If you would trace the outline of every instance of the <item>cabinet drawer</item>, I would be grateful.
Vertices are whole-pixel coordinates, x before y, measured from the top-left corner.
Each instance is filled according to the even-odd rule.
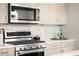
[[[73,47],[64,47],[60,50],[63,52],[66,52],[75,50],[75,48]]]
[[[15,49],[13,48],[7,48],[5,49],[0,49],[0,56],[14,56],[15,54]]]
[[[64,42],[62,43],[62,47],[75,47],[75,42],[71,41],[72,42]]]
[[[55,49],[50,49],[45,51],[46,56],[51,55],[58,53],[59,53],[59,50]]]
[[[59,43],[50,43],[46,44],[47,47],[51,47],[49,46],[54,47],[60,47],[61,46],[61,42],[57,42]]]

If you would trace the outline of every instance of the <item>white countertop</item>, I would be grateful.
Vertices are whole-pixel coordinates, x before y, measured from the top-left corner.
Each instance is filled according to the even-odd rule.
[[[0,44],[0,49],[7,48],[12,48],[17,47],[15,45],[7,44]]]
[[[66,40],[48,40],[44,42],[48,43],[52,43],[63,42],[74,41],[76,41],[76,39],[68,39]]]

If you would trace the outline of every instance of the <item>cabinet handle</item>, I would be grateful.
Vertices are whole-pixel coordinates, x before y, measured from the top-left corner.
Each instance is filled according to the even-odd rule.
[[[9,52],[1,52],[2,54],[7,53]]]

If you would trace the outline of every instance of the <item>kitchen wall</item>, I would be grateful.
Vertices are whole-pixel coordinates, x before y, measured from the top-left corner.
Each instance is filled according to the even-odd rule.
[[[45,41],[50,40],[50,38],[54,37],[54,34],[59,31],[59,27],[58,26],[46,25],[28,25],[24,24],[26,25],[22,24],[23,25],[17,24],[11,24],[9,25],[3,25],[5,26],[2,25],[3,28],[4,26],[6,32],[7,31],[31,31],[32,32],[32,36],[35,36],[35,34],[39,34],[41,36],[41,40],[47,40]]]
[[[77,40],[77,44],[76,45],[78,49],[79,47],[79,3],[72,3],[68,4],[68,15],[67,24],[64,28],[63,26],[64,30],[64,32],[67,33],[67,37],[72,38],[76,38]]]

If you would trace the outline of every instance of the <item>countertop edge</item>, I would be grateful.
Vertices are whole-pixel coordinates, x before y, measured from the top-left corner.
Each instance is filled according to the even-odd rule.
[[[63,42],[74,41],[78,40],[76,39],[68,39],[66,40],[49,40],[44,42],[48,43],[52,43]]]

